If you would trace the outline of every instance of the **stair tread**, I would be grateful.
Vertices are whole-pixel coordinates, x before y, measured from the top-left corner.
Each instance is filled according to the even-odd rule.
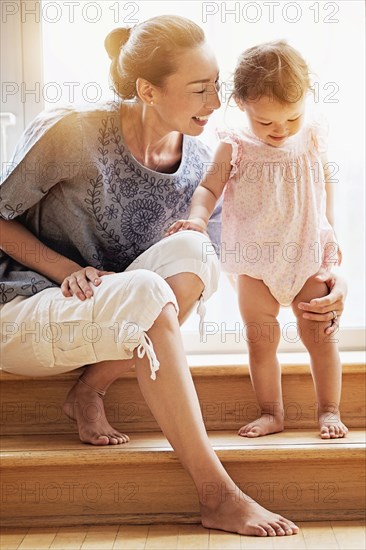
[[[248,354],[226,354],[224,355],[216,354],[214,355],[188,355],[187,360],[191,372],[194,377],[215,375],[218,376],[226,375],[249,376],[248,361]],[[278,354],[280,365],[282,366],[282,375],[296,375],[310,372],[309,361],[309,357],[307,353],[282,353]],[[18,381],[23,380],[40,380],[45,379],[57,381],[58,380],[76,380],[86,367],[82,367],[62,374],[52,375],[52,368],[49,369],[49,374],[42,377],[30,377],[13,374],[0,369],[0,381],[6,382],[14,380]],[[365,357],[365,353],[360,351],[355,352],[340,352],[343,374],[360,373],[366,373]],[[136,378],[136,374],[133,370],[122,375],[121,378]]]
[[[1,438],[1,457],[3,466],[14,467],[19,463],[25,466],[47,464],[69,465],[80,459],[85,464],[99,463],[132,462],[139,460],[146,462],[152,462],[168,460],[178,460],[164,434],[151,432],[130,434],[131,439],[128,444],[112,446],[95,446],[82,444],[74,434],[46,435],[5,436]],[[274,459],[284,457],[290,453],[298,459],[319,459],[329,455],[333,459],[337,456],[351,458],[364,451],[365,441],[365,431],[360,429],[353,429],[345,438],[333,440],[323,440],[312,430],[306,430],[286,431],[286,433],[274,434],[255,440],[241,437],[230,431],[217,431],[209,432],[210,441],[219,457],[224,460],[245,461]]]

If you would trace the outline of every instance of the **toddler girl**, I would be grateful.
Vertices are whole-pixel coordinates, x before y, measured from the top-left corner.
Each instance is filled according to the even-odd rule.
[[[327,178],[327,161],[325,157],[324,131],[318,123],[304,123],[305,99],[310,87],[309,70],[301,55],[284,41],[277,41],[250,48],[241,55],[235,70],[233,96],[239,109],[247,114],[249,129],[219,131],[220,142],[214,160],[194,195],[188,220],[178,220],[168,229],[168,235],[186,228],[205,232],[210,215],[223,191],[221,263],[224,271],[235,275],[241,315],[247,328],[250,374],[261,411],[261,417],[239,429],[239,436],[256,437],[284,430],[284,420],[280,366],[276,356],[280,335],[280,328],[276,318],[281,305],[291,305],[297,319],[299,334],[311,357],[311,366],[317,399],[320,434],[323,439],[344,437],[348,430],[340,420],[339,406],[341,387],[341,364],[336,344],[326,333],[329,323],[319,323],[303,318],[299,304],[328,295],[328,286],[316,278],[319,272],[341,262],[341,254],[333,231],[332,190]],[[337,312],[333,311],[333,323],[337,323]]]

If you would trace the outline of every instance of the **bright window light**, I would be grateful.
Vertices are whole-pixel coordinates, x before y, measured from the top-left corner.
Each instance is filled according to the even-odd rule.
[[[245,124],[244,115],[235,108],[225,105],[230,91],[230,79],[239,53],[248,47],[266,41],[283,38],[300,51],[312,69],[315,94],[314,100],[309,101],[309,111],[323,114],[329,121],[329,159],[335,165],[335,208],[336,230],[343,252],[343,263],[341,271],[348,281],[349,293],[342,321],[342,327],[359,327],[365,325],[364,306],[365,302],[364,279],[365,251],[364,226],[364,74],[364,2],[349,0],[332,2],[302,1],[200,2],[196,1],[90,2],[43,2],[43,38],[44,94],[46,109],[71,103],[93,103],[113,98],[108,82],[109,61],[103,45],[105,36],[115,27],[126,25],[131,26],[153,16],[163,14],[175,14],[189,17],[202,27],[217,56],[221,70],[223,107],[209,122],[201,139],[215,147],[215,126]],[[222,274],[219,292],[207,303],[207,319],[233,326],[241,321],[235,295],[226,278]],[[291,308],[282,308],[279,319],[283,324],[294,320]],[[196,330],[198,325],[197,316],[193,314],[182,329],[187,331]]]

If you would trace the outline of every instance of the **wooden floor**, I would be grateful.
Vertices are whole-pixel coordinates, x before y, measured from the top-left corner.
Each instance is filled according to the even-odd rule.
[[[198,550],[274,549],[285,550],[357,550],[366,548],[366,532],[364,522],[358,521],[340,522],[308,522],[298,523],[300,530],[297,536],[266,538],[248,537],[212,530],[205,529],[198,525],[179,525],[121,526],[115,525],[103,526],[47,528],[32,528],[28,529],[14,528],[4,529],[1,534],[0,544],[1,550],[101,550],[181,550],[185,549]]]

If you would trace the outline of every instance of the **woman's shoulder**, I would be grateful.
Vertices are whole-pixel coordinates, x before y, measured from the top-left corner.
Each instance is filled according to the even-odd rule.
[[[78,123],[88,119],[100,119],[106,116],[117,116],[119,111],[118,103],[114,102],[106,102],[91,106],[88,104],[65,105],[65,106],[44,110],[37,115],[25,130],[24,135],[30,137],[35,134],[43,134],[49,130],[57,126],[69,126],[71,131],[75,126]]]
[[[18,142],[13,156],[12,163],[17,163],[37,144],[44,149],[46,146],[57,147],[66,146],[82,140],[82,136],[90,131],[90,126],[99,125],[103,119],[109,116],[116,117],[118,113],[118,104],[114,102],[107,102],[105,103],[92,106],[88,105],[69,105],[43,110],[31,121],[24,131]]]

